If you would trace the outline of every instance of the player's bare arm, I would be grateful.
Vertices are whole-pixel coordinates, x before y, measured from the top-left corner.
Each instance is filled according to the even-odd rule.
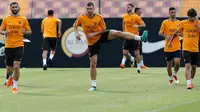
[[[96,32],[90,33],[86,36],[89,38],[91,38],[106,31],[105,28],[104,30]]]
[[[169,49],[171,46],[171,44],[175,37],[177,37],[178,33],[178,30],[176,30],[171,38],[171,39],[168,44]]]
[[[58,37],[61,37],[62,33],[61,35],[62,24],[62,21],[60,19],[58,22]]]
[[[75,24],[74,22],[74,28],[76,36],[77,41],[78,40],[81,40],[81,36],[79,32],[78,33],[78,28]]]

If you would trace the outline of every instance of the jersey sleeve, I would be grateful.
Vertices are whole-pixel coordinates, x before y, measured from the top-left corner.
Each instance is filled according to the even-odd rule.
[[[81,26],[81,17],[79,16],[75,22],[74,25],[76,27]]]
[[[32,30],[31,29],[29,23],[27,19],[25,19],[24,28],[26,31]]]
[[[138,16],[137,18],[137,22],[141,25],[142,24],[144,24],[144,22],[141,17]]]
[[[99,24],[102,30],[106,30],[106,26],[103,18],[101,17],[100,23]]]
[[[180,23],[177,28],[177,29],[179,33],[183,31],[184,22],[183,21],[181,22]]]
[[[159,33],[164,33],[165,29],[165,22],[163,21],[160,28]]]

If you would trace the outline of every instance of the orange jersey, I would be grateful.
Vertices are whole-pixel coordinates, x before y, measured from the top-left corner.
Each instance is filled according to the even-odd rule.
[[[144,24],[144,22],[141,18],[141,17],[136,14],[132,13],[134,14],[128,15],[130,14],[124,14],[122,18],[123,20],[124,30],[125,32],[129,32],[134,34],[139,35],[139,31],[138,28],[134,28],[133,25],[140,25]]]
[[[106,26],[104,22],[104,20],[102,16],[98,14],[94,14],[96,15],[92,18],[90,18],[85,14],[83,14],[79,16],[74,25],[77,27],[80,26],[83,28],[83,32],[85,33],[86,37],[87,37],[88,45],[92,45],[98,41],[101,36],[101,34],[95,36],[91,38],[88,38],[87,35],[90,33],[98,32],[104,30],[106,30]]]
[[[46,38],[46,37],[51,38],[57,38],[57,27],[58,21],[61,21],[57,18],[53,17],[48,17],[44,19],[43,20],[41,26],[42,31],[43,29],[43,37]]]
[[[186,51],[195,52],[199,52],[198,46],[199,38],[199,31],[197,27],[195,25],[196,21],[192,22],[191,22],[187,20],[182,20],[184,21],[181,21],[179,28],[178,26],[178,30],[179,32],[183,31],[183,46],[182,50]],[[200,22],[197,23],[200,25]]]
[[[168,19],[163,21],[159,32],[164,34],[164,35],[172,37],[177,28],[180,23],[180,22],[179,20],[173,21],[171,21]],[[177,36],[177,38],[176,36],[172,42],[172,45],[170,49],[168,46],[169,40],[165,39],[165,44],[164,51],[167,52],[173,52],[179,50],[180,50],[180,43],[179,36]]]
[[[1,25],[1,30],[5,30],[9,32],[6,37],[5,47],[8,48],[14,48],[24,46],[23,37],[22,31],[24,30],[29,31],[31,30],[29,24],[28,20],[24,17],[20,16],[16,17],[12,16],[8,16],[4,18]]]

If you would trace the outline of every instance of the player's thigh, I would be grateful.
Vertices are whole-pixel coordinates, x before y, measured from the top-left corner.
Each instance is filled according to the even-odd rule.
[[[125,53],[129,53],[130,49],[131,49],[130,42],[129,41],[131,40],[124,39],[122,48],[123,50],[123,55]]]
[[[186,64],[190,64],[191,62],[191,52],[187,51],[183,51],[183,56],[185,65]]]
[[[97,41],[96,43],[92,45],[88,45],[89,52],[89,56],[90,58],[95,55],[98,55],[100,51],[100,41]]]
[[[173,53],[171,52],[165,52],[165,61],[168,62],[172,61],[173,57]]]
[[[12,68],[14,61],[14,48],[5,48],[5,60],[6,66],[11,66]]]
[[[140,51],[139,53],[140,46],[140,42],[135,40],[132,40],[133,42],[132,46],[135,56],[140,56]]]
[[[57,38],[53,38],[49,40],[49,44],[52,51],[55,51],[57,46]]]
[[[49,46],[49,38],[44,38],[43,41],[42,46],[42,50],[48,50]]]
[[[108,35],[108,40],[112,40],[120,37],[120,36],[122,32],[120,31],[114,30],[110,30],[109,34]]]
[[[14,62],[14,67],[20,67],[21,62],[24,54],[24,47],[17,47],[19,48],[15,48]]]
[[[191,55],[191,64],[192,66],[196,66],[198,63],[198,52],[192,52]]]
[[[180,64],[181,55],[181,51],[179,50],[178,50],[174,52],[173,55],[174,60],[175,64]]]

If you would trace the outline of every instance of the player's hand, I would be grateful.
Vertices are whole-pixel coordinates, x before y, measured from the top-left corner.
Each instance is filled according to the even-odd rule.
[[[79,40],[81,40],[81,36],[78,32],[76,35],[76,39]]]
[[[138,28],[138,25],[132,25],[132,28]]]
[[[61,37],[62,33],[61,35],[61,31],[58,31],[58,37]]]
[[[6,35],[12,31],[9,30],[7,30],[3,32],[3,35]]]
[[[170,41],[171,39],[171,37],[169,36],[165,36],[165,39]]]
[[[89,38],[91,38],[95,36],[96,35],[98,34],[95,32],[94,33],[90,33],[86,36]]]

